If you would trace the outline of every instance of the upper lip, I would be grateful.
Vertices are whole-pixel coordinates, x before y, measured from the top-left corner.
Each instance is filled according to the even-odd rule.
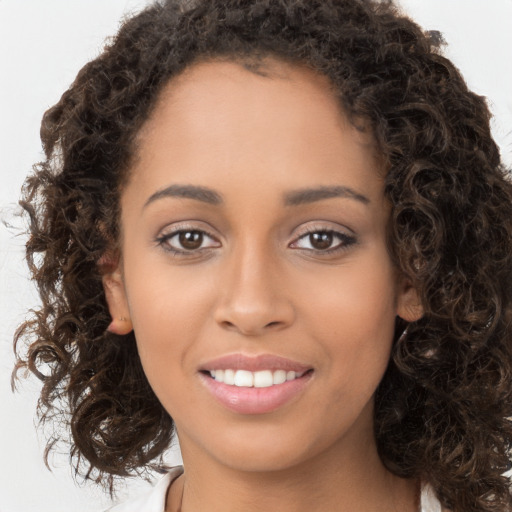
[[[200,371],[209,371],[221,369],[245,370],[253,372],[264,370],[269,370],[274,371],[279,370],[294,371],[298,373],[305,372],[313,368],[312,367],[296,361],[276,355],[268,354],[262,354],[255,356],[249,356],[239,353],[230,354],[208,361],[200,366]]]

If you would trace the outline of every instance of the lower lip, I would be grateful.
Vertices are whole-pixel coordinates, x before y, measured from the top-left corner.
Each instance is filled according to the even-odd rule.
[[[303,390],[311,378],[312,372],[308,372],[301,377],[280,384],[262,388],[250,387],[239,387],[222,383],[217,381],[205,374],[201,374],[202,379],[208,389],[218,401],[228,409],[234,412],[242,414],[262,414],[271,412],[283,406],[298,396]]]

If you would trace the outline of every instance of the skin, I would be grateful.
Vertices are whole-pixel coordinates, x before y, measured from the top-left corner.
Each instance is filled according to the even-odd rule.
[[[390,209],[384,196],[382,174],[371,138],[353,127],[343,115],[325,77],[299,67],[268,59],[265,65],[266,77],[250,72],[234,62],[196,63],[166,86],[152,115],[139,134],[137,158],[121,197],[121,256],[117,268],[103,279],[112,318],[111,331],[123,334],[134,328],[141,360],[152,388],[176,423],[186,472],[170,489],[166,510],[198,511],[275,510],[295,512],[315,510],[416,511],[418,483],[398,478],[387,471],[378,457],[373,432],[373,396],[389,360],[396,316],[412,322],[423,314],[415,291],[393,266],[386,248],[386,229]],[[299,395],[275,411],[258,415],[237,414],[218,403],[204,386],[198,368],[207,361],[230,353],[279,355],[305,364],[314,369],[310,380]],[[283,199],[299,189],[336,186],[353,192],[288,206]],[[161,193],[173,185],[191,185],[212,188],[222,199],[221,205]],[[169,248],[184,250],[175,231],[207,231],[199,246],[177,257]],[[331,254],[317,244],[308,232],[326,232]]]

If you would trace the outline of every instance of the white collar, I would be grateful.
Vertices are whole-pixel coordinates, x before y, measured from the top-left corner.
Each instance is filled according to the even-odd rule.
[[[424,484],[421,486],[420,511],[423,512],[442,512],[442,509],[440,503],[435,495],[433,488],[428,484]]]
[[[135,510],[139,512],[164,512],[165,508],[167,491],[169,487],[175,479],[183,473],[183,469],[180,465],[171,469],[163,478],[161,478],[153,488],[141,496],[134,500],[116,505],[104,512],[134,512]],[[428,483],[421,486],[420,512],[442,512],[441,506],[432,488]]]

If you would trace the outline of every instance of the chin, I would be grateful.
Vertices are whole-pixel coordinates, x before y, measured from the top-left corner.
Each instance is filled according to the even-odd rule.
[[[251,472],[267,472],[284,471],[309,462],[321,453],[328,449],[331,443],[325,443],[325,439],[315,442],[307,432],[293,434],[289,430],[279,429],[279,433],[273,432],[261,428],[258,432],[242,434],[234,434],[226,432],[226,435],[205,447],[206,451],[222,465],[236,471]]]
[[[239,472],[258,472],[265,473],[286,471],[292,468],[295,468],[302,463],[306,463],[308,458],[296,451],[292,454],[284,454],[280,451],[270,450],[263,450],[259,449],[251,453],[239,454],[235,457],[230,457],[225,453],[222,454],[222,460],[218,460],[225,466]]]

